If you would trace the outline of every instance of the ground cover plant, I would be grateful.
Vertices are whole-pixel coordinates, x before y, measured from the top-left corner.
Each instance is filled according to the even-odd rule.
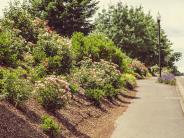
[[[61,130],[59,125],[57,123],[52,117],[46,115],[42,117],[42,121],[41,128],[43,129],[44,133],[46,133],[48,135],[52,138],[60,137],[58,136],[61,134]]]
[[[158,82],[171,85],[176,85],[176,79],[174,75],[170,73],[166,73],[168,74],[163,74],[159,79],[158,77]]]

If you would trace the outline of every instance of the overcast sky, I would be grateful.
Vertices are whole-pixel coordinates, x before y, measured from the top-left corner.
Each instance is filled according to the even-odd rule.
[[[162,26],[166,32],[169,38],[173,43],[173,48],[175,51],[179,51],[183,53],[183,57],[184,57],[184,12],[184,0],[100,0],[100,5],[99,3],[100,10],[99,10],[100,12],[102,8],[107,8],[109,4],[115,4],[118,2],[123,1],[121,2],[128,4],[126,5],[138,6],[142,5],[144,8],[146,12],[151,11],[151,14],[156,18],[158,11],[159,11],[162,17]],[[10,0],[0,0],[0,16],[2,16],[2,9],[8,5],[8,1]],[[184,72],[184,58],[182,58],[182,60],[181,61],[177,63],[179,70]]]

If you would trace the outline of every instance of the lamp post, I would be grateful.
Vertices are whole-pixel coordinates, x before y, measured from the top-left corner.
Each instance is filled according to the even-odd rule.
[[[161,51],[160,38],[160,27],[161,17],[159,13],[158,13],[157,17],[158,29],[158,39],[159,53],[159,75],[161,78],[161,69],[162,71],[161,66]]]

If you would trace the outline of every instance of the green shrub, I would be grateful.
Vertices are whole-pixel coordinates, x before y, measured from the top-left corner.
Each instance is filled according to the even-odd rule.
[[[40,63],[45,60],[47,56],[46,57],[46,53],[45,53],[43,48],[39,47],[35,47],[37,48],[34,48],[32,54],[36,63]]]
[[[47,70],[44,65],[40,64],[34,68],[33,67],[30,71],[31,81],[34,82],[39,80],[43,78],[47,75]]]
[[[0,65],[12,67],[16,67],[18,65],[18,61],[23,59],[23,53],[28,50],[26,49],[24,41],[20,38],[16,36],[14,32],[10,31],[11,30],[3,29],[5,30],[0,30]]]
[[[31,94],[32,90],[31,84],[28,80],[24,79],[25,74],[20,73],[23,71],[20,69],[17,70],[5,70],[1,72],[3,72],[3,76],[1,81],[2,83],[1,93],[5,98],[6,99],[17,106],[21,104],[28,99]]]
[[[2,23],[3,27],[8,28],[11,30],[13,30],[17,33],[18,37],[19,35],[23,37],[26,41],[36,43],[40,28],[43,28],[44,24],[44,21],[43,21],[38,18],[33,17],[30,13],[29,14],[28,8],[25,4],[21,4],[19,1],[15,1],[15,2],[9,4],[9,7],[5,10],[4,14],[4,18],[2,19]]]
[[[68,83],[59,78],[58,78],[54,76],[52,76],[45,78],[42,82],[38,82],[36,86],[36,99],[37,97],[39,104],[40,102],[42,106],[49,111],[53,112],[57,110],[57,109],[61,109],[66,103],[68,99],[67,90],[68,92],[69,88]]]
[[[120,70],[126,72],[130,71],[130,69],[128,66],[130,65],[131,61],[129,57],[125,54],[118,48],[117,48],[113,42],[102,34],[91,34],[87,36],[85,36],[81,33],[74,33],[72,39],[72,50],[75,56],[76,63],[82,60],[86,57],[88,57],[92,58],[93,61],[100,61],[100,59],[103,59],[107,61],[113,62],[113,63],[118,65]]]
[[[42,117],[42,121],[41,128],[43,129],[44,133],[45,133],[52,138],[54,138],[60,135],[61,131],[59,124],[55,123],[57,122],[55,121],[50,117],[48,116],[44,116]]]
[[[70,41],[67,39],[61,37],[57,34],[53,32],[51,33],[45,32],[47,33],[41,33],[38,38],[37,44],[36,45],[34,49],[33,47],[33,55],[35,60],[35,64],[39,64],[43,62],[45,62],[45,66],[47,69],[49,74],[58,74],[69,73],[72,66],[72,54],[70,48]]]
[[[72,84],[70,83],[69,87],[72,94],[74,94],[78,92],[78,86],[76,84]]]
[[[121,77],[121,82],[125,88],[132,90],[135,88],[137,84],[136,83],[136,78],[131,74],[123,74]]]
[[[105,95],[105,93],[102,89],[98,88],[95,88],[93,89],[86,89],[86,95],[97,102],[98,104],[99,102]]]
[[[75,69],[73,72],[71,77],[85,90],[86,95],[92,99],[97,102],[100,102],[101,99],[105,97],[112,97],[117,95],[119,91],[118,91],[121,87],[121,81],[120,83],[121,74],[119,70],[118,69],[117,70],[118,66],[112,63],[102,60],[99,62],[92,62],[92,60],[90,59],[84,59],[86,60],[82,60],[79,64],[81,65],[80,67]]]
[[[64,106],[64,100],[63,102],[61,98],[62,94],[56,86],[52,84],[47,84],[47,86],[43,88],[39,88],[37,92],[38,92],[38,97],[37,97],[39,102],[40,102],[43,107],[50,111],[54,111],[58,109],[59,109]]]

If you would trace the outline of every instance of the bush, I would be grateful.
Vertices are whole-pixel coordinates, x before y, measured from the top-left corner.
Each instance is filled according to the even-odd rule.
[[[81,87],[85,90],[86,95],[95,101],[98,102],[104,97],[112,97],[117,95],[121,86],[120,77],[121,79],[121,74],[119,70],[117,70],[118,66],[112,63],[102,60],[99,61],[101,62],[92,62],[92,60],[90,59],[85,59],[78,64],[82,65],[80,67],[75,69],[73,72],[71,77],[76,81],[74,82],[78,82]]]
[[[44,24],[44,21],[43,21],[38,18],[33,17],[29,12],[27,8],[29,8],[24,4],[26,3],[22,4],[18,1],[12,3],[10,3],[9,8],[5,10],[4,14],[4,18],[2,20],[2,25],[6,28],[10,28],[8,29],[16,31],[17,35],[19,36],[19,35],[23,37],[26,41],[36,43],[40,28],[43,28]]]
[[[154,65],[156,66],[152,66],[150,69],[150,72],[152,76],[156,76],[159,72],[159,68],[158,65]]]
[[[133,70],[134,71],[137,78],[140,79],[144,79],[144,78],[149,76],[149,72],[146,66],[138,60],[134,59],[135,60],[132,60],[131,66]]]
[[[39,65],[31,69],[30,70],[31,81],[34,82],[39,80],[45,77],[46,77],[47,73],[47,69],[41,64],[39,64]]]
[[[110,62],[114,62],[113,63],[118,65],[120,70],[124,72],[127,72],[131,69],[128,67],[131,62],[129,57],[124,54],[120,49],[118,49],[112,41],[103,35],[101,34],[91,34],[85,37],[82,33],[75,33],[72,38],[72,50],[75,56],[76,63],[82,60],[86,57],[90,57],[93,61],[100,61],[100,59],[103,59]]]
[[[45,133],[52,138],[54,138],[60,135],[61,132],[59,124],[56,123],[51,117],[47,116],[43,116],[42,118],[42,122],[41,127],[43,129],[44,133]]]
[[[37,98],[39,103],[40,102],[43,107],[49,111],[53,112],[57,110],[58,109],[62,108],[65,104],[67,102],[68,98],[67,92],[69,89],[68,83],[59,78],[58,78],[54,76],[52,76],[45,78],[46,79],[42,82],[38,82],[36,87],[36,92]]]
[[[79,88],[76,84],[71,84],[70,82],[69,88],[72,94],[73,94],[77,93]]]
[[[23,59],[23,53],[28,50],[26,48],[25,45],[24,41],[21,38],[17,37],[15,33],[9,30],[5,29],[1,30],[0,31],[0,65],[12,67],[16,67],[18,65],[18,61]]]
[[[18,70],[1,70],[1,76],[2,74],[4,75],[0,77],[2,78],[1,83],[2,81],[1,86],[2,88],[1,93],[5,98],[6,99],[16,106],[20,105],[21,104],[28,99],[31,94],[32,90],[31,83],[27,80],[24,78],[25,74],[23,74],[21,69],[16,69]]]
[[[128,89],[132,90],[137,86],[136,79],[132,74],[123,74],[121,77],[121,82],[124,87]]]
[[[35,60],[35,64],[37,64],[44,63],[46,68],[47,68],[49,74],[58,74],[69,73],[72,65],[72,54],[70,48],[70,41],[67,39],[61,37],[55,33],[54,32],[50,33],[46,32],[47,33],[41,33],[38,38],[37,44],[36,45],[34,49],[33,47],[33,56]]]
[[[158,82],[167,84],[172,85],[176,85],[176,79],[174,75],[172,74],[166,74],[162,75],[159,79],[158,77]]]

